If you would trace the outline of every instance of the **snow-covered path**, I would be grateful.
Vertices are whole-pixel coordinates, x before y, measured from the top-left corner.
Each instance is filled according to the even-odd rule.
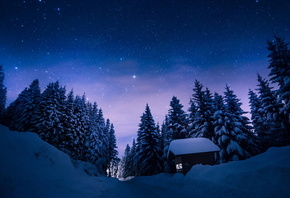
[[[101,196],[103,197],[116,198],[121,198],[125,197],[130,198],[139,197],[137,198],[159,197],[178,197],[183,196],[188,197],[188,193],[181,192],[183,191],[179,189],[177,183],[173,184],[173,186],[168,186],[168,181],[171,181],[167,178],[170,176],[164,176],[158,175],[160,176],[152,177],[137,177],[127,181],[121,181],[116,184],[113,189],[109,189],[103,192],[102,192]]]

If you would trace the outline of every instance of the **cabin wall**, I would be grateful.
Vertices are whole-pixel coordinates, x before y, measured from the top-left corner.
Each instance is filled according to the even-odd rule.
[[[179,172],[183,172],[181,173],[185,174],[190,170],[192,166],[197,164],[210,165],[214,165],[215,163],[215,152],[208,152],[204,153],[188,154],[184,155],[176,156],[175,161],[174,159],[176,165],[181,163],[182,165],[182,170],[176,170]]]
[[[206,165],[206,164],[210,165],[214,165],[215,163],[215,152],[209,152],[205,153],[201,153],[193,154],[183,155],[181,156],[182,160],[183,163],[187,162],[188,163],[192,166],[197,164],[201,164]]]

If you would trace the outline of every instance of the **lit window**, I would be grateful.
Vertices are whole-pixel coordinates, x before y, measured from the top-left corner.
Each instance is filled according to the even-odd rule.
[[[176,163],[176,169],[178,170],[182,170],[182,163],[178,163],[177,165]]]

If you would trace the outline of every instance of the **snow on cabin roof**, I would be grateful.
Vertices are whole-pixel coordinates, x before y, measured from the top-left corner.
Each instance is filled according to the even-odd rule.
[[[182,139],[174,140],[170,143],[169,149],[169,153],[170,151],[175,155],[180,155],[198,153],[209,152],[213,152],[218,151],[220,150],[218,146],[216,145],[210,140],[206,138],[190,138],[186,139]]]

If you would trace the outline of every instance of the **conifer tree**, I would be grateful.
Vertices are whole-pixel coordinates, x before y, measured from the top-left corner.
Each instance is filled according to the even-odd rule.
[[[9,129],[15,131],[19,130],[20,127],[21,129],[20,121],[19,121],[22,114],[23,110],[25,106],[24,104],[26,103],[28,96],[28,88],[25,88],[18,96],[15,101],[12,102],[7,108],[5,113],[3,117],[4,123]]]
[[[262,138],[262,142],[265,149],[266,149],[272,146],[276,146],[285,145],[283,142],[285,141],[286,135],[286,130],[284,127],[283,120],[279,111],[283,106],[282,102],[278,102],[276,97],[269,84],[267,80],[263,79],[259,74],[258,76],[258,83],[259,81],[258,87],[259,97],[261,104],[261,109],[260,113],[262,114],[262,119],[263,131],[258,135]]]
[[[88,161],[94,164],[95,164],[97,160],[101,158],[102,156],[99,146],[101,144],[100,141],[98,133],[99,133],[99,124],[98,107],[96,101],[93,105],[90,103],[87,104],[88,111],[89,117],[89,125],[88,130],[89,135],[86,140],[87,142],[88,150],[87,155],[86,157]]]
[[[161,128],[161,140],[163,147],[163,157],[162,155],[164,170],[165,173],[169,173],[173,174],[176,173],[175,162],[172,160],[168,160],[167,157],[168,152],[170,143],[173,140],[172,135],[172,129],[170,129],[169,125],[169,119],[167,114]]]
[[[4,79],[5,75],[4,74],[3,67],[4,66],[0,65],[0,124],[4,124],[3,121],[4,119],[3,118],[6,106],[7,90],[5,86],[4,85]]]
[[[94,153],[94,146],[90,144],[91,142],[91,137],[94,135],[89,132],[90,123],[90,119],[86,104],[86,98],[84,94],[81,98],[78,94],[75,98],[74,103],[74,112],[76,125],[75,129],[75,133],[78,138],[78,144],[77,149],[75,155],[76,159],[86,161],[88,161],[94,164],[94,161],[89,160],[87,156],[91,156],[91,153]]]
[[[260,98],[258,96],[254,91],[250,90],[249,89],[249,94],[248,92],[249,98],[250,110],[251,118],[255,133],[259,136],[258,137],[262,138],[264,132],[266,131],[265,126],[263,123],[265,122],[265,118],[263,114]]]
[[[217,93],[215,93],[214,96],[213,102],[213,106],[214,112],[218,111],[222,109],[224,109],[224,101],[223,96]]]
[[[99,141],[98,147],[99,147],[98,149],[100,153],[101,158],[98,160],[98,164],[102,166],[103,171],[106,172],[106,167],[107,169],[106,162],[107,151],[108,137],[106,131],[106,127],[105,120],[103,116],[103,112],[102,109],[100,109],[98,110],[97,125],[97,134],[96,134]]]
[[[169,132],[169,123],[168,114],[167,116],[166,114],[165,119],[161,126],[161,141],[163,149],[166,145],[168,145],[172,140],[172,136],[171,134],[173,133]]]
[[[105,162],[104,167],[105,165],[104,169],[108,170],[110,166],[110,149],[109,140],[110,142],[109,137],[110,139],[109,135],[110,127],[111,126],[110,121],[108,118],[105,122],[105,125],[103,129],[103,133],[104,141],[102,141],[102,145],[103,149],[101,150],[103,150],[102,157],[103,157]]]
[[[191,98],[189,103],[190,105],[189,109],[187,110],[189,111],[188,118],[188,127],[187,129],[188,133],[188,137],[193,137],[194,135],[194,128],[195,128],[194,124],[195,120],[195,116],[197,112],[197,108],[194,101],[193,102],[193,98]]]
[[[19,127],[17,130],[20,131],[28,131],[33,130],[35,124],[32,121],[32,119],[36,111],[36,109],[39,104],[41,93],[38,79],[37,79],[32,82],[27,91],[27,96],[23,102],[23,108],[20,116],[18,121],[20,126]]]
[[[225,109],[225,106],[223,96],[217,93],[214,94],[213,104],[214,114],[212,118],[213,118],[213,125],[215,132],[214,139],[213,137],[213,142],[218,145],[217,141],[216,128],[217,124],[221,124],[215,119],[218,119],[221,115],[219,114],[223,114]]]
[[[192,90],[195,92],[192,96],[191,101],[192,102],[196,104],[191,104],[191,111],[194,110],[195,112],[193,119],[191,114],[191,118],[192,122],[190,127],[191,128],[190,135],[192,137],[203,137],[207,138],[211,140],[214,138],[214,129],[212,124],[213,108],[213,100],[210,92],[208,88],[207,87],[205,92],[203,89],[203,85],[200,82],[196,80],[195,83],[195,88]]]
[[[220,109],[214,113],[214,122],[216,137],[216,141],[221,150],[220,153],[220,162],[222,163],[230,161],[237,160],[245,159],[253,155],[258,154],[259,150],[256,139],[251,131],[251,127],[249,126],[249,122],[247,117],[243,116],[244,112],[240,107],[242,103],[240,101],[231,89],[227,85],[224,98],[225,104],[223,104],[222,100],[216,100],[216,105],[214,105]]]
[[[268,67],[271,70],[269,76],[272,78],[270,79],[273,83],[277,83],[279,87],[276,93],[278,96],[278,100],[284,104],[284,106],[280,109],[280,113],[282,114],[285,124],[286,130],[288,132],[285,138],[285,142],[286,144],[290,144],[290,51],[288,47],[288,43],[285,42],[285,40],[279,37],[275,37],[273,41],[268,41],[268,49],[271,53],[267,56],[271,59],[269,61],[270,63]]]
[[[130,176],[131,176],[131,171],[132,171],[130,162],[131,162],[130,156],[130,152],[131,148],[130,148],[129,144],[127,144],[124,152],[124,155],[121,162],[121,176],[122,178],[126,178]]]
[[[180,139],[185,138],[188,136],[187,131],[187,124],[188,126],[187,116],[185,112],[182,110],[183,106],[177,98],[174,95],[170,103],[170,107],[171,107],[168,112],[168,129],[171,133],[171,137],[173,140],[176,139]]]
[[[10,104],[7,108],[4,118],[6,124],[11,130],[22,131],[20,132],[32,131],[34,130],[34,126],[35,124],[32,119],[36,112],[36,109],[39,103],[41,94],[40,91],[39,82],[36,78],[31,84],[29,88],[25,88],[18,96],[16,100]]]
[[[121,163],[122,173],[122,177],[125,178],[130,176],[134,176],[137,175],[136,168],[135,158],[137,158],[136,153],[136,144],[135,139],[133,139],[131,148],[128,144],[125,150],[124,156]]]
[[[170,142],[175,139],[181,139],[186,138],[189,136],[187,131],[188,127],[188,119],[186,114],[183,109],[182,110],[183,106],[182,103],[181,105],[179,99],[175,96],[174,95],[172,99],[170,102],[170,108],[164,122],[162,126],[162,133],[161,133],[163,148],[163,158],[162,156],[164,163],[164,172],[169,173],[176,173],[175,164],[172,160],[167,160],[167,155],[169,147]]]
[[[129,166],[128,164],[130,171],[128,172],[129,176],[133,176],[137,175],[137,171],[136,166],[135,158],[137,154],[137,147],[136,142],[134,137],[132,143],[132,144],[129,157],[129,162],[128,160]]]
[[[80,138],[78,133],[77,132],[79,126],[77,126],[77,117],[75,114],[75,109],[76,107],[74,93],[72,89],[69,93],[65,102],[65,110],[64,108],[65,119],[63,124],[65,133],[64,132],[63,138],[65,142],[65,147],[64,145],[65,152],[69,155],[74,159],[78,159],[78,152],[79,154],[78,148],[79,150],[78,145],[80,145]]]
[[[118,163],[119,161],[117,148],[115,132],[113,123],[112,125],[111,123],[110,125],[108,137],[108,159],[109,164],[108,169],[109,171],[108,176],[110,177],[116,175],[116,167],[118,167]]]
[[[41,138],[51,144],[62,150],[64,146],[62,141],[64,130],[63,123],[65,119],[64,111],[66,95],[65,94],[66,91],[65,88],[60,86],[58,81],[54,83],[50,83],[42,94],[39,104],[34,117],[32,118],[35,124],[34,132],[38,133]]]
[[[137,143],[137,152],[135,156],[135,161],[137,168],[137,175],[141,175],[143,176],[150,175],[154,175],[159,173],[162,172],[163,167],[162,166],[162,151],[160,143],[160,136],[157,132],[154,120],[151,113],[148,103],[146,106],[145,113],[143,113],[139,127],[137,135],[138,140]]]

